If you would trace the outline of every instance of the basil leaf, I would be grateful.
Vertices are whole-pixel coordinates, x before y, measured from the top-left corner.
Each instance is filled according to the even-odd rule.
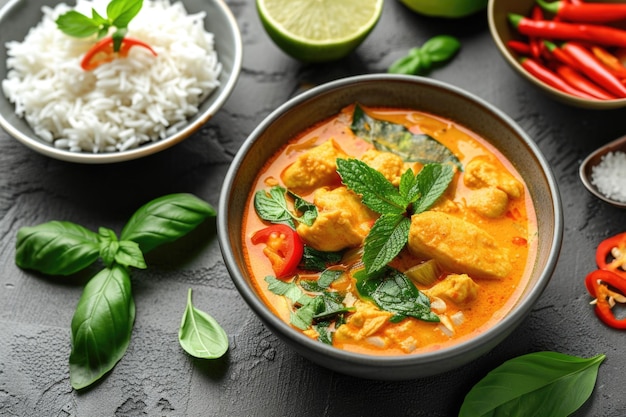
[[[377,219],[369,233],[365,239],[364,247],[363,260],[367,272],[371,273],[379,270],[386,266],[404,247],[408,240],[408,235],[411,223],[410,219],[401,214],[384,214]]]
[[[52,275],[69,275],[77,272],[97,261],[100,247],[99,238],[97,234],[79,225],[70,222],[60,221],[52,221],[32,227],[23,227],[18,230],[16,246],[16,263],[20,268],[31,269]]]
[[[330,329],[331,322],[327,321],[322,321],[313,326],[314,330],[316,330],[318,334],[318,341],[332,346],[333,333]]]
[[[392,185],[381,173],[358,159],[345,159],[337,158],[337,171],[341,177],[343,182],[348,188],[361,196],[363,204],[378,213],[392,213],[399,214],[405,212],[408,203],[400,194],[397,188]]]
[[[131,20],[136,16],[142,7],[142,0],[112,0],[107,7],[107,16],[112,25],[118,28],[126,28]]]
[[[181,193],[166,195],[151,201],[140,208],[131,218],[121,232],[120,240],[129,240],[138,243],[141,250],[145,253],[162,244],[173,241],[183,236],[202,223],[205,219],[216,215],[215,209],[208,203],[190,194]]]
[[[424,54],[426,54],[433,63],[442,63],[447,61],[453,57],[457,53],[461,46],[460,42],[457,38],[447,35],[439,35],[428,40],[422,45],[421,50]]]
[[[280,186],[275,186],[266,191],[261,189],[255,193],[254,200],[254,206],[256,211],[260,218],[273,223],[286,224],[295,229],[296,225],[295,220],[311,227],[317,216],[317,207],[313,204],[306,201],[296,194]],[[303,214],[301,217],[295,215],[290,209],[285,195],[288,194],[294,199],[294,208]]]
[[[397,60],[389,67],[388,72],[409,75],[426,75],[433,69],[435,65],[440,65],[446,62],[452,58],[460,48],[461,44],[456,38],[446,35],[439,35],[428,40],[423,44],[421,48],[414,48],[410,49],[407,55]]]
[[[71,385],[76,389],[84,388],[92,384],[113,368],[122,357],[128,347],[135,318],[135,305],[132,297],[129,273],[125,268],[114,264],[111,268],[106,268],[94,276],[86,285],[79,301],[71,323],[72,335],[72,348],[69,360]]]
[[[308,226],[312,226],[314,222],[317,217],[318,213],[317,207],[313,204],[305,200],[293,192],[289,191],[289,195],[294,199],[294,207],[298,212],[303,213],[301,217],[297,218],[298,221],[307,225]]]
[[[279,280],[273,276],[266,276],[265,280],[268,284],[268,290],[277,295],[284,296],[290,300],[295,304],[299,304],[303,305],[308,303],[312,297],[310,297],[303,292],[295,283],[291,282],[285,282]]]
[[[330,265],[340,262],[343,256],[342,252],[326,252],[317,250],[305,244],[302,258],[299,266],[303,269],[311,271],[323,271]]]
[[[490,372],[468,392],[460,409],[459,417],[472,417],[504,415],[542,416],[549,417],[569,416],[581,406],[590,397],[595,385],[599,367],[606,356],[602,354],[586,359],[554,352],[538,352],[512,358]]]
[[[432,322],[439,322],[439,317],[431,311],[429,298],[418,290],[412,282],[405,275],[394,269],[388,267],[373,274],[368,273],[364,270],[357,271],[354,275],[357,281],[356,287],[361,297],[365,299],[374,302],[380,309],[396,314],[390,320],[394,322],[400,321],[407,317],[413,317],[422,320]]]
[[[147,267],[143,254],[137,243],[132,241],[120,241],[119,246],[114,259],[118,264],[128,267],[134,267],[140,269],[146,269]]]
[[[423,212],[427,210],[438,200],[448,187],[454,175],[454,171],[451,166],[439,164],[426,164],[417,175],[416,187],[418,190],[419,199],[413,200],[414,204],[413,209],[414,214]],[[413,194],[414,192],[409,193]]]
[[[59,30],[68,35],[74,37],[82,38],[90,36],[96,33],[100,30],[101,24],[98,22],[76,11],[72,10],[57,17],[56,23]]]
[[[112,230],[107,228],[102,227],[99,228],[100,244],[100,256],[103,262],[107,267],[111,265],[115,260],[115,256],[119,248],[119,243],[115,234]]]
[[[342,270],[331,270],[327,269],[320,274],[318,280],[301,280],[299,283],[302,288],[307,291],[312,292],[323,292],[337,279],[345,272]]]
[[[372,118],[363,111],[362,107],[357,104],[354,110],[351,128],[355,135],[373,144],[376,149],[397,154],[406,162],[418,162],[425,164],[436,162],[441,163],[449,163],[455,165],[462,171],[462,165],[456,156],[447,147],[428,135],[424,134],[413,134],[403,125]]]
[[[192,290],[189,288],[186,308],[181,323],[178,336],[181,347],[189,354],[195,357],[203,359],[215,359],[224,355],[228,349],[228,336],[224,330],[213,317],[202,311],[194,307],[192,300]]]

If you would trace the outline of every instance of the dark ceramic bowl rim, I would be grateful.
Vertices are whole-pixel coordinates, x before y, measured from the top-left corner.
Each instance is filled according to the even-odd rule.
[[[536,145],[507,115],[480,98],[454,86],[429,78],[387,74],[355,76],[337,80],[313,88],[289,100],[266,117],[247,138],[234,158],[226,175],[220,195],[218,210],[217,230],[219,242],[226,266],[237,289],[246,302],[262,321],[284,337],[317,353],[344,362],[366,366],[374,364],[388,368],[397,368],[447,360],[478,350],[485,354],[489,349],[481,348],[496,340],[501,341],[524,319],[547,285],[555,268],[561,246],[563,227],[562,209],[557,184],[549,165]],[[493,326],[476,337],[450,347],[413,355],[375,356],[344,351],[313,340],[293,329],[273,313],[269,309],[246,282],[231,251],[228,235],[228,204],[232,193],[243,192],[232,188],[233,182],[244,158],[259,136],[287,110],[296,107],[318,95],[354,84],[389,80],[419,83],[445,89],[469,99],[505,121],[526,142],[544,171],[550,190],[555,218],[554,233],[547,264],[533,288],[529,290],[526,296],[509,311],[505,317]]]
[[[24,120],[10,113],[6,115],[0,110],[0,126],[11,136],[29,148],[49,157],[70,162],[89,164],[100,164],[121,162],[136,159],[156,153],[171,147],[187,138],[198,130],[213,117],[224,104],[232,92],[237,82],[241,70],[243,55],[243,48],[241,36],[237,22],[232,12],[224,0],[194,0],[195,6],[199,6],[203,2],[210,3],[219,11],[222,18],[219,22],[227,33],[228,45],[223,45],[216,33],[215,49],[218,54],[218,61],[223,65],[222,72],[219,77],[220,85],[200,104],[198,113],[189,117],[187,123],[175,133],[157,141],[144,144],[137,148],[124,151],[102,153],[74,152],[56,148],[51,144],[37,137]],[[10,19],[11,15],[28,0],[9,0],[0,10],[0,22]],[[26,124],[28,134],[22,133],[21,128],[15,127],[11,119],[18,119],[19,124]],[[38,14],[42,5],[51,4],[50,0],[43,0],[36,5]],[[6,77],[6,62],[0,62],[0,68]],[[0,89],[0,100],[8,101]],[[183,3],[190,13],[195,12],[189,9],[189,4]],[[9,108],[13,111],[14,105],[9,102]],[[228,51],[222,56],[219,52]],[[11,34],[10,39],[15,38]],[[210,17],[206,15],[205,20]]]

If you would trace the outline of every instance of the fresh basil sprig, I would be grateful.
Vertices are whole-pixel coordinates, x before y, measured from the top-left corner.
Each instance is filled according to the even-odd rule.
[[[84,38],[96,34],[99,39],[106,36],[111,28],[115,28],[115,32],[111,35],[114,41],[114,51],[118,52],[123,38],[126,34],[128,25],[133,18],[138,14],[143,4],[143,0],[112,0],[108,5],[106,11],[106,18],[100,15],[96,10],[92,8],[91,17],[86,16],[75,10],[69,11],[58,17],[56,21],[57,27],[66,34],[73,37]]]
[[[53,221],[32,227],[24,227],[18,230],[16,246],[16,264],[21,268],[34,270],[53,275],[70,275],[84,269],[100,258],[105,268],[89,280],[78,303],[72,322],[72,350],[70,356],[70,382],[75,389],[85,388],[95,382],[114,367],[124,354],[128,346],[135,316],[135,308],[130,285],[130,267],[146,268],[144,253],[183,236],[203,222],[206,218],[215,216],[216,212],[211,205],[190,194],[169,194],[151,201],[136,211],[122,231],[120,240],[113,230],[102,227],[97,234],[70,222]]]
[[[502,415],[512,415],[546,417],[565,417],[570,415],[586,402],[594,388],[599,367],[605,358],[603,354],[587,359],[555,352],[546,351],[523,355],[507,361],[490,372],[469,391],[464,400],[459,413],[459,417],[476,417]]]
[[[361,195],[363,204],[381,215],[376,221],[365,240],[363,260],[367,274],[380,270],[388,263],[403,249],[407,242],[410,223],[409,214],[416,214],[428,210],[446,190],[454,175],[454,171],[450,165],[444,164],[426,164],[416,176],[410,168],[402,175],[399,188],[394,187],[382,174],[362,161],[355,159],[337,159],[337,171],[348,188]]]
[[[227,334],[215,319],[208,314],[196,308],[192,302],[192,290],[189,288],[186,307],[179,330],[179,342],[181,346],[186,352],[195,357],[203,359],[217,359],[224,355],[228,349],[229,344]]]
[[[393,73],[411,75],[427,75],[435,66],[443,64],[450,60],[457,52],[460,48],[461,44],[457,38],[447,35],[440,35],[427,40],[421,47],[417,47],[410,49],[407,55],[397,60],[389,67],[388,72]]]

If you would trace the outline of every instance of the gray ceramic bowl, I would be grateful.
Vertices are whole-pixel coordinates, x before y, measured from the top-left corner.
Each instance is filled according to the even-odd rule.
[[[240,294],[267,327],[304,356],[315,362],[338,372],[365,378],[393,380],[410,379],[441,373],[469,362],[486,353],[508,336],[527,315],[548,283],[556,263],[561,246],[563,223],[561,202],[556,183],[549,166],[532,140],[507,116],[486,102],[457,88],[431,79],[410,76],[379,74],[347,78],[314,88],[289,101],[274,111],[251,133],[234,159],[225,180],[220,197],[218,213],[218,233],[220,245],[227,267]],[[294,135],[313,124],[337,113],[341,108],[355,102],[373,106],[385,106],[411,108],[439,115],[457,122],[472,130],[491,142],[511,161],[526,180],[538,214],[539,249],[530,281],[519,301],[508,315],[492,328],[473,339],[450,348],[417,355],[381,357],[346,352],[312,340],[299,333],[283,322],[266,307],[251,285],[251,279],[246,270],[242,245],[242,217],[248,195],[257,174],[267,159]]]
[[[180,142],[202,127],[223,105],[234,88],[240,72],[242,60],[242,42],[237,22],[224,0],[181,0],[189,13],[207,12],[204,22],[206,29],[215,35],[215,48],[223,68],[219,79],[221,84],[201,105],[197,114],[188,120],[188,124],[174,134],[159,141],[146,144],[135,149],[120,152],[95,154],[85,152],[77,153],[58,149],[36,136],[25,120],[15,115],[13,104],[9,102],[0,89],[0,126],[20,142],[40,153],[56,159],[80,163],[99,164],[119,162],[143,157],[168,148]],[[52,7],[61,0],[10,0],[0,11],[0,80],[5,79],[7,74],[7,51],[4,45],[10,41],[22,41],[31,27],[37,25],[42,19],[41,7],[45,5]],[[67,4],[75,4],[69,0]]]
[[[506,45],[509,40],[516,39],[523,39],[511,26],[508,21],[508,14],[513,13],[525,16],[529,16],[533,7],[536,3],[535,0],[489,0],[488,7],[488,19],[491,35],[498,49],[507,63],[513,68],[513,70],[530,83],[541,90],[550,97],[558,101],[575,107],[600,110],[605,109],[612,109],[626,107],[626,99],[604,100],[590,100],[576,97],[562,92],[550,86],[531,75],[523,68],[519,62],[520,56],[509,49]],[[623,3],[623,0],[601,0],[604,2]],[[593,3],[594,0],[587,0]]]

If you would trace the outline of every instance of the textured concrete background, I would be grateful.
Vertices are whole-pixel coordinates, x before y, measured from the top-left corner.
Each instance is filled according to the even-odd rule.
[[[252,0],[230,0],[244,39],[244,67],[235,91],[220,113],[193,137],[171,149],[146,159],[108,166],[84,166],[52,160],[31,151],[0,130],[0,416],[14,416],[455,416],[468,389],[501,362],[532,351],[551,350],[586,357],[606,353],[593,396],[575,416],[626,416],[625,385],[626,333],[606,329],[595,317],[582,281],[594,266],[593,249],[602,238],[626,230],[626,213],[604,205],[587,194],[577,176],[578,163],[596,146],[622,135],[626,111],[593,111],[570,108],[549,99],[512,72],[498,54],[483,14],[459,22],[418,17],[395,0],[387,0],[381,21],[363,45],[349,57],[333,64],[303,65],[285,55],[273,45],[261,27]],[[464,368],[431,378],[401,382],[368,381],[336,374],[304,360],[267,331],[239,297],[224,267],[213,226],[210,222],[175,245],[150,253],[148,271],[135,271],[132,277],[137,316],[129,350],[112,372],[89,390],[77,394],[69,385],[70,321],[87,275],[57,279],[18,269],[14,264],[16,230],[51,220],[69,220],[94,230],[103,225],[119,232],[131,213],[150,199],[172,192],[191,192],[215,205],[228,164],[244,139],[269,112],[305,88],[345,76],[386,71],[390,63],[430,37],[445,33],[460,37],[463,48],[451,64],[432,73],[431,77],[459,86],[499,107],[521,125],[539,146],[554,169],[563,198],[566,221],[562,254],[552,281],[527,320],[499,347]],[[214,316],[230,335],[231,349],[224,359],[212,362],[191,359],[178,345],[177,334],[189,287],[194,289],[194,304]]]

